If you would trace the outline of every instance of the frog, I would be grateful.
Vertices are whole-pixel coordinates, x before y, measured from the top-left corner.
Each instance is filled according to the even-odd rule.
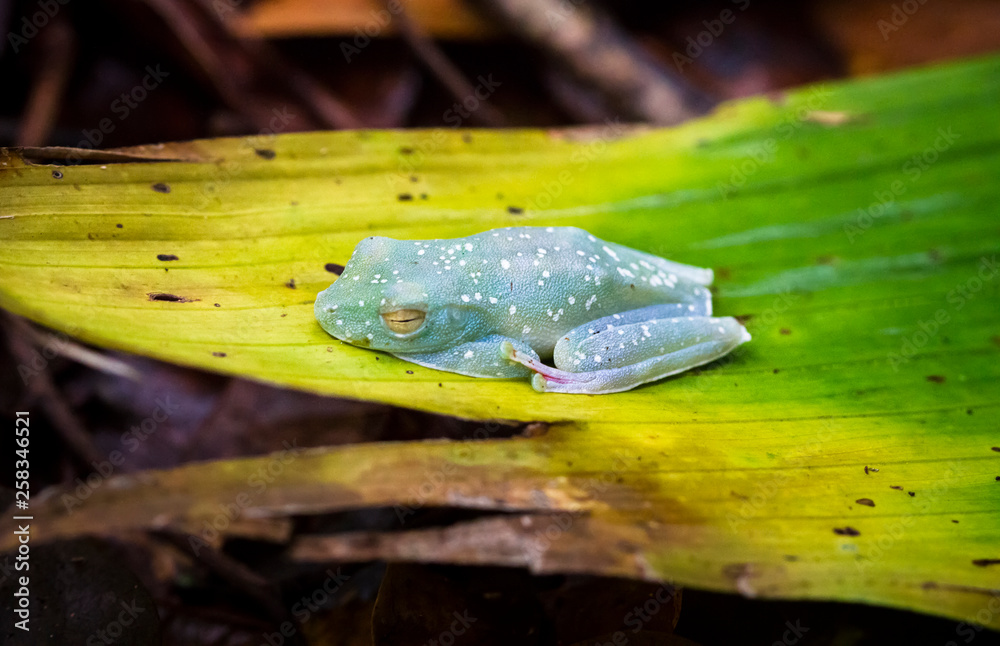
[[[316,297],[314,311],[319,325],[330,335],[351,346],[382,351],[413,364],[472,377],[529,380],[536,391],[575,394],[607,394],[625,391],[719,359],[752,338],[736,317],[712,317],[712,270],[676,262],[599,238],[580,228],[569,226],[526,226],[495,229],[455,239],[399,240],[377,235],[360,240],[338,278]]]

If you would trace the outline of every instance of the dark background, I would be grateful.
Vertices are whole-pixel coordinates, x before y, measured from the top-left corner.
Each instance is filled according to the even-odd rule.
[[[824,80],[876,74],[1000,49],[1000,3],[984,1],[865,2],[861,0],[607,3],[582,14],[600,27],[589,46],[573,52],[504,13],[503,0],[481,0],[468,6],[469,22],[448,3],[409,0],[390,26],[384,28],[371,12],[351,13],[354,2],[327,2],[329,14],[343,17],[338,27],[324,27],[285,10],[286,26],[268,20],[264,2],[229,0],[0,0],[0,145],[114,147],[196,138],[344,128],[477,127],[556,127],[616,120],[667,123],[708,111],[723,101]],[[826,603],[754,601],[731,595],[685,589],[681,606],[664,605],[638,635],[622,624],[627,612],[654,596],[659,586],[599,577],[533,576],[514,569],[345,563],[336,590],[305,622],[291,610],[297,600],[321,586],[339,566],[309,568],[283,560],[280,545],[231,540],[221,550],[190,554],[181,536],[164,533],[34,547],[37,603],[32,640],[20,643],[4,611],[0,637],[14,643],[261,644],[428,644],[452,621],[440,608],[475,607],[478,623],[453,643],[606,644],[622,629],[630,644],[998,644],[1000,639],[960,623],[888,609]],[[120,473],[279,450],[286,439],[305,446],[472,435],[474,428],[455,420],[383,406],[315,397],[121,355],[112,355],[145,375],[141,384],[96,371],[52,353],[37,376],[25,380],[22,370],[47,348],[64,348],[65,337],[40,337],[17,318],[0,318],[0,414],[12,424],[14,410],[32,409],[32,490],[84,478],[94,469],[90,455],[104,455],[118,444],[122,429],[139,424],[158,398],[173,397],[180,409],[120,468]],[[392,509],[295,519],[294,532],[400,528]],[[609,42],[629,53],[643,72],[622,92],[623,73],[598,55]],[[680,113],[636,103],[646,83],[674,91],[686,108]],[[447,525],[474,515],[469,511],[421,509],[406,528]],[[104,633],[121,615],[124,601],[144,608],[117,638]],[[13,597],[9,554],[0,562],[0,606]],[[478,88],[486,96],[467,112],[457,106]],[[492,437],[512,436],[524,429],[501,428]],[[293,637],[279,636],[285,621],[295,626]],[[370,43],[354,30],[378,29]],[[592,4],[552,2],[555,10]],[[676,633],[690,641],[668,635],[679,611]]]

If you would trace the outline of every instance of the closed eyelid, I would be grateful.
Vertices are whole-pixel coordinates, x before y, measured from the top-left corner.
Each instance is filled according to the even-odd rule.
[[[425,311],[414,309],[400,309],[380,314],[382,319],[390,331],[399,335],[407,335],[415,332],[423,326],[427,316]]]
[[[405,310],[410,311],[418,311],[427,314],[429,309],[427,305],[423,303],[389,303],[387,302],[380,306],[378,312],[381,317],[391,313]]]

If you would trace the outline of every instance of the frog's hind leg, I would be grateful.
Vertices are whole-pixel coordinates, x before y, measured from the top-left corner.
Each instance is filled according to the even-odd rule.
[[[536,359],[520,355],[516,351],[508,358],[535,371],[532,383],[536,390],[545,392],[586,393],[596,394],[618,392],[704,364],[723,356],[751,338],[744,327],[732,317],[716,318],[705,316],[660,316],[664,314],[676,314],[676,305],[659,305],[635,310],[597,320],[574,329],[557,342],[554,355],[556,368],[546,366]]]

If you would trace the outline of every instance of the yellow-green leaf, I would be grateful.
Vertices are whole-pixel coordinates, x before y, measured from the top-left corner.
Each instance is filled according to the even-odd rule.
[[[0,160],[0,306],[94,344],[327,394],[374,400],[467,417],[552,422],[547,434],[528,439],[364,445],[298,455],[247,507],[254,516],[371,506],[450,505],[523,511],[522,517],[478,520],[444,534],[416,533],[296,544],[296,554],[517,563],[542,571],[579,570],[671,579],[683,584],[771,597],[852,600],[909,608],[1000,627],[1000,326],[999,292],[1000,59],[994,57],[889,77],[805,89],[774,99],[753,99],[725,106],[710,117],[667,131],[606,125],[582,131],[423,131],[318,133],[192,142],[124,151],[153,163],[114,158],[78,166],[35,165],[11,149]],[[568,396],[535,393],[527,382],[479,380],[422,368],[332,340],[313,321],[312,299],[335,278],[326,265],[345,263],[357,240],[372,233],[403,238],[453,237],[519,224],[580,226],[601,237],[684,262],[717,269],[717,312],[743,316],[754,340],[717,364],[618,395]],[[102,484],[77,509],[58,491],[33,509],[41,538],[176,522],[197,528],[248,489],[248,478],[275,457],[186,467]]]

